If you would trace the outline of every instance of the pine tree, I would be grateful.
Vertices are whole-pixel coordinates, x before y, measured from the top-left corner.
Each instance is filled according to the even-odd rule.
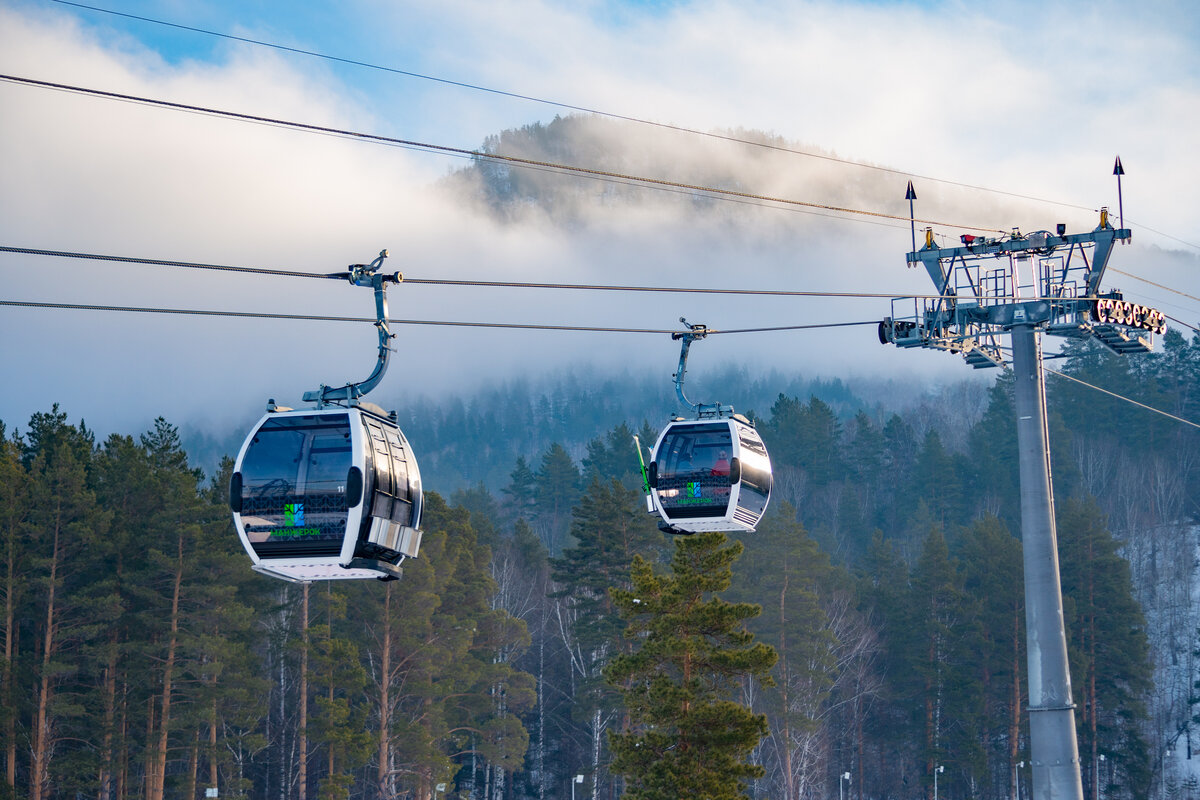
[[[466,509],[470,514],[470,523],[481,545],[494,549],[500,541],[500,534],[496,524],[501,516],[500,506],[482,481],[469,488],[456,490],[451,496],[451,504]]]
[[[641,485],[640,470],[633,442],[633,432],[626,423],[622,422],[603,436],[591,440],[587,446],[587,454],[582,461],[584,481],[617,479],[627,488],[636,488]]]
[[[610,734],[614,771],[626,776],[629,800],[664,800],[687,797],[727,800],[743,796],[744,781],[762,776],[763,768],[749,762],[749,756],[767,732],[766,716],[754,713],[733,700],[742,681],[749,677],[769,685],[769,671],[778,656],[772,648],[756,641],[744,624],[762,611],[756,604],[723,602],[717,595],[731,585],[732,565],[744,548],[717,531],[678,540],[670,574],[659,575],[645,558],[635,557],[631,573],[632,589],[611,589],[612,599],[628,624],[626,634],[637,649],[616,657],[604,672],[609,682],[621,692],[631,722],[628,730]]]
[[[769,794],[790,800],[810,795],[823,781],[820,740],[829,734],[821,728],[831,694],[843,664],[839,663],[839,644],[821,600],[833,601],[835,585],[830,561],[795,519],[795,509],[786,503],[767,514],[755,533],[745,535],[750,547],[736,565],[730,599],[764,602],[764,612],[749,623],[758,640],[773,646],[779,657],[772,674],[775,686],[765,691],[759,707],[766,710],[772,734],[765,748],[770,754],[781,779]]]
[[[985,774],[993,776],[998,796],[1004,789],[1009,797],[1016,795],[1011,779],[1021,754],[1021,724],[1025,701],[1021,682],[1025,671],[1023,562],[1020,543],[995,516],[977,521],[964,535],[958,552],[963,576],[963,589],[972,602],[980,636],[977,655],[972,666],[975,681],[979,684],[981,706],[975,711],[981,724],[976,736],[988,762]]]
[[[761,433],[773,459],[778,463],[799,466],[803,457],[801,439],[801,431],[803,423],[803,405],[795,398],[780,393],[771,407],[769,421],[761,428]]]
[[[966,776],[983,774],[982,753],[975,733],[980,726],[979,685],[971,678],[971,667],[978,658],[979,629],[963,587],[957,564],[950,558],[945,540],[938,528],[929,533],[911,578],[911,597],[908,606],[912,611],[910,638],[906,641],[914,712],[919,714],[918,728],[921,733],[920,756],[925,783],[932,784],[932,772],[936,765],[953,760],[943,780],[950,785]]]
[[[514,663],[535,677],[536,705],[532,718],[528,721],[530,748],[522,778],[524,785],[516,791],[526,797],[545,797],[552,769],[551,750],[560,745],[561,740],[553,736],[550,726],[554,706],[569,700],[567,693],[559,691],[558,682],[553,676],[564,672],[561,648],[556,648],[551,607],[553,601],[549,598],[551,581],[548,551],[525,520],[517,520],[511,537],[504,540],[492,560],[500,590],[506,597],[497,597],[499,606],[526,623],[530,633],[530,649]]]
[[[871,536],[874,530],[867,519],[867,513],[860,495],[860,486],[848,479],[842,487],[837,508],[835,549],[831,550],[841,564],[856,565],[861,562],[869,546]]]
[[[318,783],[318,800],[348,800],[353,780],[353,773],[368,760],[372,738],[366,724],[366,707],[363,696],[367,683],[367,673],[360,661],[358,647],[350,638],[339,634],[337,629],[346,617],[347,598],[341,586],[336,590],[327,582],[325,591],[318,593],[324,606],[323,622],[310,628],[312,647],[311,662],[315,703],[315,711],[311,723],[311,738],[314,745],[325,750],[325,773]]]
[[[875,522],[881,530],[894,531],[899,530],[905,521],[902,515],[904,493],[908,490],[904,476],[911,475],[918,448],[916,434],[912,426],[897,414],[893,414],[885,424],[882,431],[883,447],[879,506],[875,512]]]
[[[187,594],[189,609],[182,650],[186,692],[180,729],[193,731],[194,756],[186,796],[195,796],[201,786],[217,789],[222,797],[246,797],[253,784],[248,776],[257,755],[269,745],[264,729],[272,683],[264,673],[263,655],[258,650],[262,627],[261,612],[271,608],[274,583],[250,570],[229,516],[226,494],[233,463],[226,457],[203,497],[200,538],[190,559],[200,580],[192,582]]]
[[[448,782],[461,767],[468,766],[462,781],[473,784],[478,774],[495,777],[497,769],[508,771],[521,763],[529,739],[519,717],[535,703],[534,680],[511,663],[529,642],[524,623],[490,604],[497,587],[490,573],[490,550],[478,544],[465,509],[448,507],[439,495],[427,492],[420,557],[404,563],[404,577],[396,586],[400,609],[386,605],[387,593],[362,589],[361,613],[366,613],[363,645],[372,666],[369,691],[378,716],[386,713],[390,727],[375,742],[378,761],[372,771],[381,788],[429,799],[436,783]]]
[[[502,491],[506,498],[505,510],[507,518],[510,524],[518,519],[524,519],[528,522],[532,523],[535,511],[535,488],[536,476],[523,455],[518,457],[516,463],[509,476],[509,484]]]
[[[92,586],[94,610],[105,619],[105,631],[91,655],[96,660],[98,701],[96,718],[101,721],[97,771],[97,781],[102,799],[119,796],[130,781],[128,752],[131,744],[127,725],[131,712],[129,699],[136,695],[143,676],[138,669],[137,655],[141,648],[140,626],[136,617],[140,578],[144,567],[139,561],[139,554],[144,557],[147,519],[162,506],[154,492],[148,455],[131,437],[112,434],[99,453],[92,473],[99,500],[113,515],[108,534],[99,542],[92,556],[109,566]]]
[[[944,528],[964,522],[968,516],[966,476],[968,472],[966,460],[947,451],[936,431],[931,429],[926,435],[923,445],[918,453],[911,477],[910,503],[922,500],[926,503],[935,524]]]
[[[3,661],[0,665],[0,739],[3,743],[4,783],[6,795],[15,798],[17,771],[17,732],[18,710],[16,663],[18,652],[18,612],[25,604],[30,544],[25,524],[31,512],[31,498],[29,492],[29,477],[20,459],[22,443],[15,435],[12,439],[6,438],[4,425],[0,422],[0,566],[0,593],[3,597]]]
[[[842,479],[846,469],[841,456],[841,424],[830,406],[813,395],[807,404],[780,394],[772,408],[770,421],[763,427],[763,437],[774,458],[783,463],[797,466],[805,471],[815,486],[823,486]]]
[[[480,757],[486,762],[485,780],[520,766],[528,745],[528,735],[518,716],[531,707],[535,699],[532,677],[514,667],[512,660],[529,645],[526,624],[490,604],[497,587],[490,573],[491,551],[478,544],[463,509],[453,508],[442,514],[441,523],[447,534],[447,575],[440,588],[441,602],[433,622],[441,631],[459,630],[453,669],[434,676],[434,684],[442,700],[442,716],[447,726],[442,745],[452,747],[453,757]],[[430,665],[433,670],[443,670],[446,665],[436,662]]]
[[[466,535],[465,514],[452,519],[441,496],[426,492],[420,557],[404,563],[404,577],[395,585],[403,591],[384,592],[372,603],[363,605],[356,615],[370,639],[365,645],[375,686],[371,689],[376,716],[388,718],[388,729],[380,731],[375,779],[393,793],[410,792],[414,797],[429,798],[434,784],[449,780],[456,769],[443,744],[447,733],[443,703],[444,692],[438,681],[440,667],[456,667],[470,643],[471,631],[456,620],[453,607],[443,608],[443,588],[450,580],[456,565],[450,539],[460,528]]]
[[[76,724],[85,723],[85,709],[80,700],[84,690],[79,655],[100,631],[83,589],[96,576],[86,555],[101,540],[111,517],[98,504],[87,480],[92,458],[92,437],[85,427],[68,426],[56,407],[50,414],[36,414],[31,422],[27,458],[29,464],[32,538],[31,571],[36,589],[32,604],[34,644],[30,666],[30,682],[24,689],[32,698],[30,729],[29,800],[40,800],[60,784],[76,785],[77,771],[68,779],[55,768],[64,742],[77,738]]]
[[[580,473],[574,462],[561,444],[555,442],[544,453],[541,464],[535,475],[535,492],[536,526],[551,554],[560,552],[565,544],[565,535],[570,522],[572,510],[580,495]]]
[[[571,531],[574,544],[563,551],[561,558],[551,559],[552,577],[558,589],[552,595],[560,635],[569,653],[571,673],[570,710],[584,729],[583,739],[589,744],[584,755],[593,775],[593,794],[603,782],[601,771],[605,731],[618,715],[618,704],[603,676],[603,668],[626,646],[622,638],[623,625],[608,589],[628,585],[629,566],[638,554],[654,559],[664,538],[638,503],[636,492],[623,487],[614,479],[606,483],[593,479],[574,514]]]
[[[856,414],[851,427],[849,445],[846,458],[847,466],[852,476],[859,482],[872,485],[879,479],[884,463],[884,437],[882,432],[866,412],[861,410]]]
[[[150,636],[140,655],[147,660],[147,683],[154,688],[149,703],[146,750],[147,800],[160,800],[172,792],[168,785],[169,761],[175,749],[173,743],[181,732],[180,708],[188,707],[192,685],[187,671],[195,651],[195,616],[188,612],[193,600],[212,577],[201,573],[198,557],[203,539],[203,526],[210,508],[200,489],[201,472],[190,468],[176,428],[160,417],[139,440],[149,465],[152,507],[144,512],[143,547],[145,555],[138,578],[138,622]]]
[[[845,467],[841,457],[842,449],[841,445],[842,431],[841,424],[832,408],[814,395],[804,410],[801,443],[801,452],[804,457],[804,464],[817,485],[824,485],[841,480],[845,473]]]
[[[862,572],[859,591],[865,612],[876,620],[881,632],[880,671],[888,678],[882,692],[883,700],[875,714],[864,723],[864,737],[873,741],[876,769],[871,771],[872,786],[858,786],[865,796],[901,794],[905,786],[915,785],[921,778],[911,772],[915,754],[911,743],[919,741],[920,734],[912,715],[915,693],[908,680],[912,675],[909,659],[912,610],[909,569],[891,540],[886,540],[878,529],[872,538]]]
[[[1151,781],[1148,749],[1139,732],[1139,723],[1146,718],[1145,697],[1152,685],[1145,620],[1133,593],[1129,565],[1117,552],[1118,546],[1095,502],[1073,499],[1064,504],[1058,520],[1063,592],[1074,696],[1081,710],[1077,718],[1082,761],[1089,772],[1101,752],[1111,761],[1117,776],[1113,789],[1123,785],[1137,797],[1144,797]]]

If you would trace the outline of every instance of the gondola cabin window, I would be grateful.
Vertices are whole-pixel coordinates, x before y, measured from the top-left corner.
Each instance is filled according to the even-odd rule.
[[[353,462],[348,415],[297,416],[271,419],[264,423],[247,449],[242,468],[242,517],[248,539],[255,545],[282,542],[330,543],[334,552],[340,550],[347,524],[346,479]],[[273,549],[255,547],[261,552]]]
[[[692,425],[667,435],[663,440],[661,452],[666,456],[660,460],[657,473],[659,494],[663,509],[670,518],[679,515],[690,517],[720,517],[725,515],[729,503],[731,486],[729,478],[728,454],[732,446],[729,424],[715,423],[710,425]],[[726,455],[723,471],[720,464],[722,452]]]

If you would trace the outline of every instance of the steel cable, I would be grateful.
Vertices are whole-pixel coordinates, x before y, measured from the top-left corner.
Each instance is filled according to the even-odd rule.
[[[378,143],[408,147],[505,163],[549,169],[569,173],[630,181],[652,187],[666,187],[703,193],[719,198],[750,199],[787,206],[819,209],[832,212],[931,225],[956,229],[1006,233],[1001,229],[914,218],[880,212],[770,196],[740,191],[647,177],[488,152],[415,141],[268,117],[64,84],[4,74],[0,74],[0,80],[37,87],[227,118]]]
[[[74,310],[223,317],[261,319],[366,323],[375,324],[375,318],[325,315],[308,315],[279,313],[123,306],[96,304],[75,304],[34,301],[0,300],[0,306],[39,309]],[[677,330],[521,323],[403,319],[389,318],[388,324],[558,331],[668,335],[675,334]],[[876,319],[854,322],[822,323],[764,328],[720,330],[708,329],[708,335],[831,328],[861,325],[878,325]]]

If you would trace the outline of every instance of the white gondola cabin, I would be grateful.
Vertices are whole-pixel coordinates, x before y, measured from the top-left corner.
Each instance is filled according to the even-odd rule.
[[[421,538],[419,526],[423,502],[420,473],[411,447],[392,416],[360,398],[381,383],[391,354],[386,286],[402,282],[401,273],[383,274],[380,269],[388,254],[384,249],[372,263],[350,265],[347,272],[323,276],[348,279],[351,284],[374,289],[379,354],[373,372],[363,381],[304,393],[304,400],[317,403],[315,409],[299,410],[277,407],[273,400],[240,449],[230,484],[230,504],[238,535],[257,572],[295,582],[337,579],[399,579],[405,557],[417,557]]]
[[[419,529],[423,498],[419,469],[407,440],[395,423],[377,407],[363,403],[353,407],[268,412],[255,427],[239,451],[230,488],[230,501],[237,532],[257,572],[292,581],[368,578],[398,579],[402,559],[417,556],[421,535]]]
[[[654,505],[662,520],[660,527],[670,532],[687,534],[705,531],[753,531],[765,512],[773,484],[771,464],[767,451],[757,431],[745,417],[736,415],[728,417],[672,421],[665,427],[654,446],[648,477]]]

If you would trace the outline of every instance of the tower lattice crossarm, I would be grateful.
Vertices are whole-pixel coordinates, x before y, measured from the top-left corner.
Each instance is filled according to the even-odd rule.
[[[1068,235],[1060,224],[1054,234],[1044,230],[1023,235],[1018,229],[997,238],[962,235],[960,247],[937,247],[932,229],[926,229],[925,246],[908,254],[908,264],[924,266],[935,286],[936,297],[893,299],[892,314],[879,324],[880,341],[904,348],[920,347],[961,353],[975,369],[1005,365],[1001,340],[1014,325],[1033,325],[1048,335],[1073,338],[1094,338],[1116,353],[1150,352],[1155,335],[1165,333],[1165,317],[1160,311],[1125,301],[1120,290],[1101,292],[1099,288],[1115,242],[1131,240],[1131,231],[1110,225],[1107,209],[1102,209],[1096,230]]]

